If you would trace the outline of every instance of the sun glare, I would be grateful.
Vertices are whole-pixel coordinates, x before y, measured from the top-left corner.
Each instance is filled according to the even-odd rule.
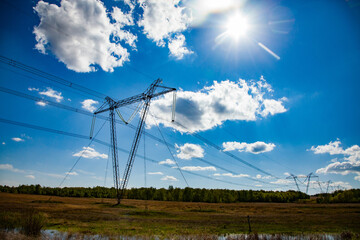
[[[249,28],[249,25],[247,19],[239,14],[237,14],[229,18],[229,19],[226,25],[227,33],[227,34],[233,38],[233,39],[238,40],[243,37],[245,37],[248,32]]]

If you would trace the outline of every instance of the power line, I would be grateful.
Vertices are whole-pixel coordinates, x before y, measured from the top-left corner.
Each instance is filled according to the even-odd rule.
[[[34,96],[24,93],[9,89],[2,87],[0,87],[0,91],[17,96],[35,101],[41,101],[45,103],[56,107],[75,112],[92,117],[93,117],[93,114],[87,111],[80,109],[79,109],[62,104],[48,100],[45,100],[39,97]],[[174,149],[174,146],[170,145],[165,139],[161,139],[147,132],[144,132],[145,135],[149,137],[158,142],[163,144],[169,148],[170,147]],[[233,174],[235,175],[239,174],[233,171],[220,166],[216,164],[211,163],[201,158],[196,157],[197,160],[210,164],[223,170]],[[274,185],[274,184],[262,181],[258,179],[254,179],[249,177],[245,177],[250,180],[255,181],[266,184]],[[122,122],[118,120],[115,121],[118,123],[127,126],[135,130],[136,128],[134,125],[130,124],[125,124]],[[104,120],[109,121],[109,118],[101,115],[98,115],[97,117]],[[88,139],[86,136],[83,138]]]
[[[71,173],[77,164],[81,159],[83,156],[85,152],[85,151],[84,149],[78,158],[70,169],[66,174],[64,178],[61,182],[58,187],[59,187],[63,184],[66,179]],[[97,135],[99,134],[106,122],[104,122],[100,129],[98,131],[95,135],[94,138],[91,139],[90,140],[88,145],[86,146],[89,147],[94,140],[95,138],[96,140]]]
[[[96,91],[90,89],[75,83],[69,81],[54,75],[50,74],[38,69],[24,64],[14,60],[1,55],[0,56],[0,62],[1,62],[13,67],[24,71],[38,76],[43,78],[57,83],[77,90],[91,95],[100,98],[104,100],[106,96],[106,95]]]
[[[10,89],[2,87],[0,87],[0,91],[17,96],[38,102],[39,101],[46,103],[46,104],[60,108],[78,113],[89,116],[89,117],[93,117],[93,113],[80,109],[69,106],[56,102],[50,100],[46,100],[35,96],[20,92]],[[174,149],[174,146],[170,145],[165,139],[161,139],[153,135],[148,132],[144,132],[145,135],[154,140],[168,147],[170,147]],[[209,162],[201,158],[195,158],[195,159],[212,165],[230,173],[236,175],[239,173],[235,173],[235,172],[215,164]],[[121,121],[115,119],[116,123],[124,125],[136,130],[136,126],[135,126],[131,124],[125,124]],[[265,184],[276,185],[271,183],[265,182],[258,179],[254,179],[249,177],[246,177],[247,179]],[[97,118],[102,119],[108,121],[110,121],[109,117],[106,117],[101,115],[97,115]],[[88,139],[88,136],[83,138]]]
[[[176,164],[176,165],[184,180],[187,186],[189,187],[189,185],[185,177],[182,172],[182,170],[178,164],[178,163],[175,158],[169,147],[169,146],[164,137],[161,131],[155,118],[151,115],[153,118],[156,124],[156,126],[163,140],[166,144],[166,146],[173,160]]]
[[[78,90],[86,92],[93,95],[101,95],[101,97],[106,97],[106,95],[89,89],[77,84],[72,83],[66,80],[34,68],[28,66],[19,62],[13,60],[0,55],[0,61],[8,64],[8,65],[16,67],[25,71],[27,71],[48,79],[52,81],[58,82],[66,86],[72,87]],[[269,176],[279,179],[279,178],[271,174],[240,158],[231,153],[225,151],[220,147],[209,140],[196,133],[191,132],[191,131],[179,122],[175,122],[180,126],[188,130],[188,133],[194,136],[202,141],[227,155],[236,160],[252,168]]]
[[[32,19],[33,19],[33,15],[30,14],[25,11],[17,6],[13,4],[9,1],[8,0],[4,0],[4,2],[20,13]],[[45,22],[42,22],[42,23],[57,32],[61,34],[63,36],[70,37],[72,36],[61,29],[58,28]],[[128,69],[129,68],[135,72],[149,79],[154,79],[155,77],[141,71],[135,68],[130,65],[127,65]],[[87,52],[90,49],[98,53],[103,54],[99,49],[95,48],[92,46],[83,43],[80,45],[84,48],[86,47]],[[70,21],[72,21],[71,18]]]
[[[189,131],[189,129],[185,127],[185,126],[178,122],[174,122],[183,128],[187,129],[189,134],[197,138],[203,142],[220,151],[234,159],[252,168],[269,176],[279,179],[279,178],[265,171],[242,159],[238,157],[233,154],[226,151],[223,151],[223,149],[211,141],[205,138],[199,134],[194,132]]]
[[[83,139],[87,139],[88,141],[88,136],[67,132],[60,130],[53,129],[35,125],[16,121],[8,120],[9,119],[0,118],[0,122],[13,125],[29,128],[52,133]],[[219,179],[213,178],[199,174],[194,173],[189,171],[183,170],[183,171],[193,175],[220,182],[227,183],[234,185],[249,187],[255,187],[251,185],[249,185],[236,183]],[[102,145],[110,147],[111,146],[109,143],[93,138],[93,142],[96,142]],[[146,160],[154,163],[159,164],[159,161],[154,160],[147,157]],[[129,151],[125,150],[125,149],[117,147],[118,150],[125,153],[129,154]],[[172,167],[164,165],[164,167],[172,168]],[[143,157],[145,156],[138,155],[138,157]]]

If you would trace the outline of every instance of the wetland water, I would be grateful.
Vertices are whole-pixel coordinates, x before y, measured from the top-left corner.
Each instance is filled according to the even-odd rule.
[[[60,232],[56,230],[49,230],[42,230],[41,239],[68,240],[76,240],[80,239],[85,240],[108,240],[112,239],[127,240],[146,240],[151,239],[158,240],[162,239],[167,240],[177,239],[182,240],[200,240],[204,239],[209,240],[340,240],[344,238],[339,234],[316,234],[296,235],[274,234],[273,235],[269,234],[231,234],[219,236],[213,235],[209,235],[197,236],[193,235],[187,236],[173,236],[168,238],[164,238],[156,236],[149,237],[133,236],[117,236],[95,235],[89,235],[85,234],[75,233]]]

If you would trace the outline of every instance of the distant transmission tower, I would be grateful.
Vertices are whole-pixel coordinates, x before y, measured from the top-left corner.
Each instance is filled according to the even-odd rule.
[[[298,191],[301,192],[297,181],[298,177],[292,174],[289,175],[291,176],[289,176],[285,179],[289,179],[293,178],[297,187]]]
[[[306,193],[307,195],[308,191],[308,190],[311,178],[317,177],[319,176],[315,176],[312,172],[309,174],[308,174],[305,181],[307,180]]]
[[[174,92],[172,114],[172,121],[174,121],[176,95],[175,94],[176,89],[163,86],[161,86],[162,81],[161,79],[157,79],[142,93],[122,100],[116,101],[106,96],[106,101],[94,114],[90,134],[90,138],[92,138],[96,115],[105,112],[109,111],[111,144],[111,149],[113,168],[114,186],[116,190],[117,204],[120,204],[120,201],[124,194],[125,189],[127,185],[134,161],[145,123],[145,121],[149,108],[151,99],[170,92]],[[122,180],[119,176],[119,167],[117,149],[116,127],[115,118],[115,111],[126,124],[129,122],[124,120],[124,119],[118,110],[118,108],[132,104],[142,102],[143,104],[138,107],[130,118],[131,120],[140,109],[142,109],[142,111],[128,159]],[[165,90],[158,92],[154,92],[157,88],[161,88]]]

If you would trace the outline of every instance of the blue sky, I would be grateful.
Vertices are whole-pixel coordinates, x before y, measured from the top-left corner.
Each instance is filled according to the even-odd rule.
[[[1,1],[0,28],[0,55],[62,78],[116,99],[121,99],[143,92],[156,78],[162,78],[165,86],[177,88],[176,121],[171,123],[172,93],[153,100],[147,120],[146,132],[161,139],[163,134],[174,157],[169,152],[165,145],[147,136],[140,144],[138,153],[154,161],[147,161],[144,174],[144,158],[136,157],[128,187],[138,187],[145,186],[162,187],[183,187],[187,186],[174,162],[181,168],[190,187],[279,190],[296,189],[294,181],[285,178],[292,174],[300,177],[312,172],[319,177],[312,180],[309,193],[320,192],[319,184],[326,189],[326,182],[331,179],[333,188],[360,188],[360,111],[358,105],[360,101],[358,76],[360,72],[360,1],[261,1],[149,0],[103,1],[89,0],[33,1]],[[57,187],[81,154],[81,158],[62,186],[112,186],[111,157],[107,146],[88,140],[7,124],[2,121],[0,125],[0,184],[12,185],[27,184],[38,184]],[[99,108],[104,99],[48,80],[10,65],[3,61],[0,63],[1,87],[34,96],[42,100],[33,101],[1,91],[1,119],[5,119],[88,136],[91,124],[91,117],[53,106],[49,101],[90,112]],[[128,151],[133,140],[134,130],[118,123],[117,132],[119,147]],[[100,131],[97,139],[110,143],[109,124],[98,118],[94,132]],[[120,172],[124,170],[127,154],[119,152]],[[120,110],[125,118],[131,115],[135,105]],[[219,147],[214,147],[198,138],[197,134]],[[139,120],[138,114],[131,123],[136,125]],[[305,185],[300,183],[301,190],[305,191]]]

